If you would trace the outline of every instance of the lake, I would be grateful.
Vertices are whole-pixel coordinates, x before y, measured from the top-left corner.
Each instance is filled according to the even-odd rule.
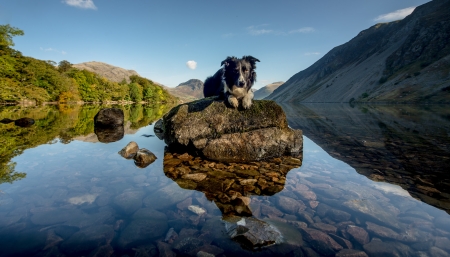
[[[304,130],[304,147],[302,159],[284,158],[244,164],[234,163],[218,163],[187,154],[170,152],[165,149],[165,143],[154,134],[153,125],[171,107],[134,105],[116,107],[124,110],[126,123],[116,139],[94,128],[93,117],[103,107],[94,105],[76,106],[67,105],[31,107],[9,106],[0,107],[0,119],[16,120],[25,117],[34,119],[36,123],[24,127],[18,126],[13,122],[0,124],[0,256],[283,256],[450,256],[450,109],[446,106],[317,104],[283,105],[291,128]],[[132,141],[156,154],[157,160],[145,168],[139,168],[132,159],[123,158],[118,152]],[[267,246],[256,239],[275,236],[274,245]],[[238,225],[243,223],[256,224],[253,231]]]

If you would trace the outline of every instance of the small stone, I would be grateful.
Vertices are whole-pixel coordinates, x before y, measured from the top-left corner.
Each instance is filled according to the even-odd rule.
[[[348,226],[347,227],[346,232],[357,242],[362,245],[364,245],[368,243],[370,239],[368,233],[363,228],[356,226],[350,225]]]
[[[189,210],[194,213],[198,215],[201,215],[207,212],[202,208],[198,206],[194,205],[190,205],[188,208],[188,210]]]
[[[118,152],[121,156],[127,159],[131,159],[135,156],[139,149],[139,148],[136,142],[132,141],[129,143],[122,149]]]
[[[157,158],[152,152],[144,148],[140,149],[139,149],[134,157],[135,165],[141,168],[144,168],[148,166],[156,160]]]
[[[176,255],[171,249],[170,245],[166,243],[159,241],[158,240],[157,246],[159,253],[159,257],[176,257]]]
[[[198,257],[215,257],[215,255],[205,252],[201,251],[200,251],[195,255]]]
[[[350,249],[344,249],[340,251],[334,256],[339,257],[368,257],[368,255],[363,251],[356,250]]]
[[[343,247],[326,234],[318,230],[314,229],[305,228],[300,230],[305,240],[310,243],[311,246],[319,253],[326,256],[332,256],[337,252],[343,249]]]
[[[306,207],[302,201],[300,200],[296,200],[289,197],[283,196],[279,196],[278,199],[278,206],[283,210],[288,213],[292,214],[296,214],[300,211],[302,211],[306,209]]]
[[[192,180],[196,182],[199,182],[203,180],[207,177],[207,175],[203,173],[196,173],[192,174],[188,174],[182,175],[182,178],[185,179]]]
[[[399,239],[399,234],[388,228],[381,226],[375,224],[371,222],[366,222],[367,226],[367,230],[372,233],[376,236],[378,237],[392,239],[396,240]]]

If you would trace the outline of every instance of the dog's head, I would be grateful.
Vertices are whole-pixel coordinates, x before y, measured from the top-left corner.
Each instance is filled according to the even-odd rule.
[[[256,66],[256,62],[260,62],[259,60],[251,56],[244,56],[240,59],[233,57],[228,57],[220,63],[225,67],[223,67],[224,71],[224,79],[228,87],[231,89],[235,87],[238,88],[245,88],[248,92],[253,85],[256,80],[256,71],[255,73]]]

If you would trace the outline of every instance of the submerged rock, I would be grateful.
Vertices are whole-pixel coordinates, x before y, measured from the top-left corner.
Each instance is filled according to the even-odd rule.
[[[275,245],[273,244],[281,243],[283,239],[281,234],[278,229],[270,224],[252,217],[230,217],[225,222],[225,226],[227,234],[233,239],[238,242],[243,246],[252,249],[257,249],[266,246]]]
[[[272,101],[261,100],[255,101],[250,109],[244,110],[227,107],[223,101],[216,98],[206,98],[196,101],[180,105],[174,108],[162,118],[162,124],[157,123],[156,130],[164,130],[164,141],[172,148],[184,148],[201,152],[206,158],[221,161],[244,162],[260,160],[288,155],[298,156],[302,152],[303,146],[302,131],[290,129],[287,124],[286,116],[281,107]]]

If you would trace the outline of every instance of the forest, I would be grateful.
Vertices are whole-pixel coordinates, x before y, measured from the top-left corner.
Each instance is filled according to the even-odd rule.
[[[168,93],[165,89],[148,79],[136,75],[130,76],[130,84],[124,80],[119,83],[110,81],[107,79],[87,70],[80,70],[73,67],[70,62],[64,60],[60,62],[38,60],[30,57],[23,56],[22,53],[12,48],[14,46],[13,37],[25,35],[23,31],[8,24],[6,25],[0,25],[0,103],[9,103],[13,104],[25,101],[32,101],[37,103],[50,102],[58,102],[62,103],[73,102],[99,102],[124,101],[154,103],[174,103],[178,100]]]

